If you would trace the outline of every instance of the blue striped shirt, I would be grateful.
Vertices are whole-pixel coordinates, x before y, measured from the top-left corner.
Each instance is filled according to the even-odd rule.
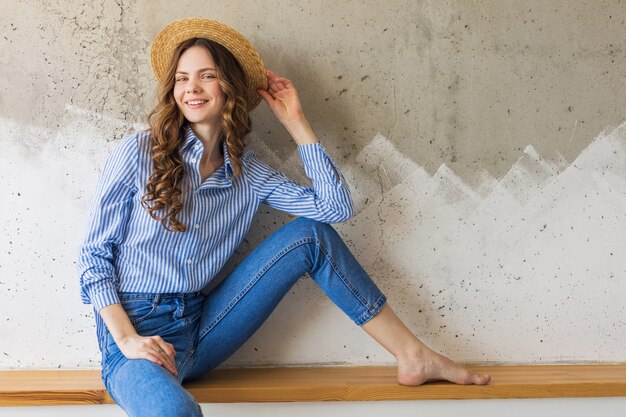
[[[298,146],[306,174],[312,180],[312,187],[303,186],[290,180],[283,174],[259,160],[251,149],[246,148],[241,158],[243,173],[237,177],[232,176],[233,170],[228,153],[223,145],[224,164],[202,182],[199,167],[204,145],[187,125],[180,150],[184,166],[181,200],[183,207],[177,218],[188,227],[186,232],[169,232],[141,206],[141,198],[152,169],[148,131],[140,131],[124,139],[107,158],[97,186],[88,224],[86,237],[79,251],[78,262],[82,302],[93,304],[98,311],[108,305],[120,302],[117,292],[183,293],[200,291],[213,279],[243,240],[261,203],[292,214],[328,223],[345,221],[352,216],[352,202],[348,185],[336,164],[327,154],[320,142]]]

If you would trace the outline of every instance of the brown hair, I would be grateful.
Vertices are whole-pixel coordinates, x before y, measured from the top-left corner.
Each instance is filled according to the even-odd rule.
[[[242,166],[240,159],[245,147],[244,138],[251,130],[251,121],[248,114],[247,85],[245,74],[234,56],[224,46],[205,38],[192,38],[181,43],[174,53],[164,81],[159,86],[157,94],[157,103],[147,117],[150,134],[150,143],[153,169],[146,186],[146,192],[142,197],[141,203],[153,219],[160,221],[167,230],[181,232],[188,230],[176,217],[182,208],[181,198],[181,185],[184,173],[183,163],[179,149],[184,139],[184,131],[185,117],[176,104],[173,92],[177,65],[180,57],[185,50],[196,45],[204,47],[211,55],[216,65],[218,82],[225,97],[221,121],[221,138],[226,145],[235,176],[241,174]]]

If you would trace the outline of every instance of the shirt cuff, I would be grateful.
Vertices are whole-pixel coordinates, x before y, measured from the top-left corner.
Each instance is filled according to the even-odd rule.
[[[117,290],[113,283],[105,283],[97,288],[92,289],[90,296],[90,300],[93,305],[96,309],[98,311],[107,306],[113,304],[117,304],[121,303],[118,294]]]
[[[320,142],[297,146],[303,162],[306,175],[311,179],[337,185],[342,185],[345,181],[338,166],[328,154]]]

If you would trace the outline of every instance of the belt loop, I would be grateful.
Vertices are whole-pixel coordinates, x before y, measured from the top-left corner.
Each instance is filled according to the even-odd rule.
[[[153,305],[157,305],[159,302],[161,298],[161,294],[156,294],[153,300]]]

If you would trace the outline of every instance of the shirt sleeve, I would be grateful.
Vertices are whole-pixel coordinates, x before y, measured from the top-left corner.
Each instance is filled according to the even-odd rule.
[[[89,217],[86,237],[80,249],[77,266],[81,289],[81,298],[84,304],[93,304],[98,311],[108,305],[120,302],[117,291],[118,280],[113,262],[115,247],[122,241],[132,205],[132,200],[137,191],[135,183],[138,156],[137,135],[131,135],[120,143],[107,158],[97,185],[94,199]]]
[[[297,147],[303,162],[306,175],[311,179],[312,187],[301,185],[289,179],[280,171],[275,170],[263,162],[257,159],[253,151],[246,149],[249,153],[249,168],[255,193],[262,202],[272,207],[295,215],[309,218],[327,223],[332,223],[345,221],[352,217],[353,206],[349,187],[337,165],[326,152],[321,143],[301,145]]]

